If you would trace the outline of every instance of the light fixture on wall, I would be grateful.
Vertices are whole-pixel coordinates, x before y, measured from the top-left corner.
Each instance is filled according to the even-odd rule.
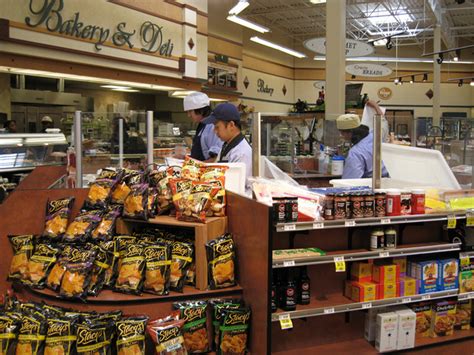
[[[416,76],[412,75],[410,80],[410,84],[413,84],[415,81],[415,77]]]
[[[232,15],[237,15],[240,13],[250,5],[248,1],[246,0],[239,0],[237,4],[231,9],[229,10],[229,14]]]
[[[439,53],[437,60],[438,65],[439,64],[442,64],[444,59],[443,54],[444,53]]]
[[[462,87],[464,83],[463,79],[460,79],[458,82],[458,87]]]
[[[453,61],[457,62],[459,61],[461,56],[461,52],[460,50],[456,50],[455,53],[454,58],[453,56]]]
[[[255,36],[250,38],[251,41],[255,42],[260,44],[280,51],[296,57],[299,58],[305,58],[306,56],[305,54],[291,49],[277,44],[263,39],[257,36]]]
[[[131,93],[140,92],[140,90],[128,88],[126,89],[112,89],[112,91],[127,92]]]
[[[458,87],[462,87],[464,84],[465,82],[467,85],[468,81],[470,86],[474,86],[474,76],[468,76],[466,77],[451,78],[447,79],[448,82],[452,82],[457,83]]]
[[[399,79],[397,78],[394,79],[394,84],[397,85],[399,84]]]
[[[262,33],[270,32],[270,29],[264,26],[255,23],[245,19],[239,17],[235,15],[227,16],[227,20],[256,31]]]
[[[428,73],[425,73],[424,72],[422,81],[425,82],[428,80]]]
[[[474,86],[474,79],[471,79],[470,86]]]

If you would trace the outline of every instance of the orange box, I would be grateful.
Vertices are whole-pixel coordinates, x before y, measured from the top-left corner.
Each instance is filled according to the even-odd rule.
[[[387,265],[373,265],[372,281],[377,283],[384,284],[391,284],[399,282],[400,273],[399,272],[399,266],[395,264],[391,264]]]
[[[351,268],[351,279],[358,282],[370,282],[372,278],[372,264],[365,262],[353,262]]]
[[[385,299],[399,297],[399,283],[396,282],[392,283],[378,284],[378,299]]]
[[[377,284],[370,282],[352,282],[352,295],[351,299],[356,302],[360,302],[375,301],[377,298]]]

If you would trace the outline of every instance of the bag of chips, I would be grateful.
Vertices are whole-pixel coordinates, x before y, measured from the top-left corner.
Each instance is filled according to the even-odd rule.
[[[174,207],[173,205],[172,192],[169,183],[170,179],[179,179],[181,175],[181,168],[173,167],[169,167],[162,171],[155,171],[151,173],[149,177],[150,185],[156,187],[158,191],[157,204],[157,215],[161,215],[169,211]]]
[[[200,176],[200,171],[203,166],[204,168],[204,165],[201,161],[194,159],[189,156],[186,156],[183,165],[181,172],[181,177],[185,179],[195,180],[199,180]]]
[[[209,285],[211,289],[216,289],[234,286],[236,285],[235,276],[235,259],[236,261],[235,245],[231,235],[229,233],[206,243],[206,247],[208,266],[208,273]]]
[[[173,309],[180,310],[180,319],[185,320],[182,330],[186,349],[190,353],[205,353],[210,350],[209,343],[207,325],[207,301],[185,301],[183,302],[177,302],[173,303]]]
[[[182,333],[182,328],[184,324],[185,320],[178,320],[172,317],[166,317],[168,318],[152,321],[147,326],[147,331],[151,338],[155,346],[155,355],[187,355],[188,353],[185,347],[184,340]]]
[[[225,209],[226,205],[225,179],[226,178],[222,176],[213,180],[211,180],[205,182],[218,189],[217,193],[215,195],[212,200],[211,205],[208,211],[207,215],[209,216],[222,217],[226,215]]]
[[[74,197],[65,198],[56,200],[48,200],[46,208],[46,212],[45,227],[43,234],[43,236],[47,237],[53,240],[59,240],[66,231],[68,221],[74,201]]]
[[[79,316],[72,316],[68,317],[52,317],[47,320],[48,329],[47,331],[45,343],[44,355],[55,355],[59,354],[64,355],[69,355],[74,353],[76,338],[76,329],[79,318]]]
[[[48,305],[50,304],[43,303],[41,307],[46,313],[46,318],[64,317],[65,309],[61,307],[53,305]]]
[[[149,186],[148,193],[148,217],[151,218],[155,217],[157,214],[157,206],[158,196],[158,192],[156,188],[150,188]]]
[[[116,347],[119,355],[145,355],[145,343],[146,325],[148,320],[148,316],[135,316],[121,319],[116,324]]]
[[[196,264],[194,259],[186,273],[186,275],[185,284],[188,285],[195,286],[196,280]]]
[[[116,323],[117,322],[122,318],[123,312],[120,310],[114,310],[116,311],[112,311],[104,313],[96,313],[89,315],[87,315],[83,317],[85,321],[92,322],[112,322]]]
[[[243,306],[244,304],[242,299],[214,299],[209,301],[212,317],[213,335],[214,333],[213,340],[213,349],[217,350],[219,346],[220,333],[219,329],[220,323],[222,316],[222,310],[227,309],[237,309]]]
[[[184,211],[188,204],[188,196],[190,195],[193,185],[191,180],[187,179],[170,179],[169,184],[172,194],[172,198],[173,204],[177,212],[178,211]]]
[[[194,248],[192,244],[187,243],[183,242],[175,241],[172,245],[172,258],[170,280],[170,286],[171,290],[178,292],[182,292],[185,279],[188,270],[194,258]]]
[[[121,292],[140,295],[142,291],[144,279],[145,260],[144,249],[143,245],[137,244],[127,244],[124,249],[121,249],[120,256],[121,260],[118,271],[118,276],[115,285],[115,290]]]
[[[68,227],[63,237],[63,242],[74,243],[84,243],[90,236],[92,232],[97,226],[100,222],[102,217],[102,210],[90,210],[81,212]]]
[[[35,250],[28,263],[27,278],[23,282],[28,285],[35,288],[43,288],[45,284],[45,281],[51,269],[54,265],[57,259],[57,255],[59,251],[59,249],[47,244],[42,243],[35,246]]]
[[[109,179],[98,179],[93,183],[91,184],[85,203],[84,207],[87,209],[105,209],[109,202],[112,190],[117,181]]]
[[[21,318],[13,316],[8,315],[5,313],[0,313],[0,354],[12,354],[14,348],[15,348],[18,335],[21,324]]]
[[[121,178],[120,182],[115,185],[112,191],[110,203],[115,204],[123,205],[126,198],[131,191],[131,186],[142,183],[143,175],[138,171],[134,170],[124,169],[121,174]]]
[[[87,321],[80,324],[78,324],[76,333],[77,337],[76,342],[76,348],[77,354],[94,355],[111,355],[112,351],[112,341],[114,334],[115,327],[113,322]]]
[[[228,169],[228,167],[223,165],[207,165],[203,167],[201,167],[200,174],[200,180],[205,182],[213,180],[220,179],[221,177],[225,177],[225,174]]]
[[[90,283],[88,291],[88,295],[97,296],[102,289],[105,283],[106,273],[112,266],[113,253],[107,251],[98,246],[93,245],[91,249],[95,249],[97,253],[95,258],[94,263],[92,270]]]
[[[9,273],[8,280],[22,280],[26,279],[27,275],[28,267],[28,262],[32,254],[34,249],[33,240],[34,239],[33,235],[21,235],[15,236],[11,235],[8,236],[13,252],[13,256],[11,261]]]
[[[170,283],[170,274],[172,255],[172,249],[170,244],[158,243],[157,244],[145,246],[144,254],[145,252],[146,269],[145,276],[144,291],[160,295],[168,295]]]
[[[196,181],[193,181],[191,190],[184,201],[180,201],[180,208],[176,207],[176,216],[178,220],[205,223],[207,212],[211,206],[212,200],[219,190],[219,189],[209,184]]]
[[[138,219],[147,220],[148,216],[148,184],[137,184],[132,186],[130,194],[127,197],[124,202],[124,206],[123,215],[125,217]]]
[[[93,249],[87,250],[74,248],[71,253],[68,264],[66,266],[66,270],[62,279],[60,289],[60,296],[64,298],[73,299],[71,298],[83,299],[87,296],[88,288],[91,278],[91,272],[97,251]]]
[[[16,348],[16,354],[18,355],[22,354],[29,355],[33,355],[42,354],[42,350],[44,343],[47,330],[47,322],[46,318],[30,314],[26,312],[21,315],[21,324],[18,337],[18,342]]]
[[[111,259],[110,263],[110,267],[105,270],[104,279],[104,286],[112,287],[114,285],[117,271],[118,269],[118,263],[120,255],[118,250],[116,241],[114,240],[104,242],[100,242],[99,245],[103,250],[110,254]]]
[[[92,240],[102,240],[104,241],[111,240],[115,232],[115,227],[117,218],[121,216],[122,210],[122,206],[117,205],[115,206],[110,206],[107,211],[102,217],[101,221],[92,233]]]
[[[70,245],[66,245],[60,253],[58,260],[52,268],[46,280],[46,287],[56,292],[60,287],[63,276],[66,270],[66,266],[69,261],[69,258],[74,248]]]
[[[249,308],[239,308],[237,309],[226,309],[222,310],[222,316],[220,321],[219,332],[220,332],[219,345],[217,349],[217,355],[223,355],[229,354],[236,355],[245,355],[247,352],[247,343],[249,331],[251,312]]]

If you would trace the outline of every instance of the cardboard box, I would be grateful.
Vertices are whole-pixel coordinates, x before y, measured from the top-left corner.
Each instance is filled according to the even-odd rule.
[[[419,280],[419,286],[418,293],[420,294],[434,292],[438,291],[439,265],[437,261],[425,261],[421,262],[415,262],[411,264],[411,276]]]
[[[432,313],[431,318],[432,318],[430,330],[430,336],[434,338],[442,336],[448,336],[453,334],[456,317],[456,301],[440,301],[442,302],[437,302],[432,305]]]
[[[358,282],[370,282],[372,278],[372,265],[371,263],[363,262],[353,262],[351,268],[351,279]]]
[[[474,271],[463,271],[459,273],[459,292],[462,293],[469,292],[473,292],[474,290]]]
[[[386,352],[393,351],[397,349],[398,323],[398,315],[392,311],[387,313],[381,313],[377,315],[376,333],[375,348],[380,352]]]
[[[396,257],[398,258],[393,258],[393,264],[398,265],[399,269],[399,273],[400,277],[404,277],[407,276],[407,258],[405,257]]]
[[[430,332],[431,324],[431,302],[421,302],[410,305],[410,307],[416,315],[416,337],[428,337]]]
[[[398,316],[397,346],[397,350],[407,349],[414,348],[415,344],[416,324],[416,313],[411,310],[407,308],[406,309],[395,311]]]
[[[417,294],[417,280],[413,278],[406,276],[407,277],[402,277],[400,278],[399,287],[399,297],[412,296]]]
[[[352,294],[351,299],[356,302],[362,302],[375,301],[377,298],[377,284],[370,282],[352,282]]]
[[[456,321],[454,325],[454,329],[457,330],[469,330],[470,328],[470,322],[472,310],[472,304],[471,300],[463,300],[457,302],[456,311]]]
[[[373,308],[369,309],[367,313],[365,314],[364,331],[364,336],[366,340],[370,342],[375,341],[376,334],[377,314],[386,312],[386,308],[384,307],[380,307],[382,308]]]
[[[444,290],[450,290],[458,288],[458,279],[459,281],[458,275],[459,263],[457,259],[446,259],[444,260],[439,260],[439,280],[438,289],[439,291]]]
[[[387,265],[373,265],[372,281],[382,284],[391,284],[395,283],[399,281],[399,270],[397,265],[393,264]]]
[[[349,280],[345,280],[344,295],[346,297],[350,299],[352,298],[352,285],[353,281]]]
[[[378,284],[378,299],[387,299],[392,298],[399,297],[399,283],[395,282],[393,283]]]

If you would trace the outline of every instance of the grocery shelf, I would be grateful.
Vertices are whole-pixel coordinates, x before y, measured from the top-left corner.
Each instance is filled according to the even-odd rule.
[[[429,337],[417,338],[415,340],[415,348],[427,346],[444,343],[452,341],[460,340],[474,337],[474,329],[470,328],[472,329],[466,330],[455,330],[453,335],[434,338]]]
[[[431,222],[442,221],[446,221],[451,218],[460,219],[466,218],[466,211],[459,212],[430,214],[383,217],[366,218],[343,220],[326,220],[305,222],[287,223],[277,223],[275,226],[277,232],[285,232],[311,230],[358,227],[367,227],[382,226],[398,224]]]
[[[352,302],[341,294],[333,294],[327,295],[327,299],[320,301],[312,298],[310,305],[298,305],[296,311],[287,311],[279,310],[272,314],[271,321],[278,321],[282,318],[287,317],[294,319],[318,316],[364,310],[374,308],[399,305],[404,304],[408,304],[416,302],[458,296],[458,289],[452,289],[454,290],[442,291],[417,295],[378,300],[367,302]]]
[[[459,293],[458,298],[458,300],[463,300],[474,299],[474,292],[467,292],[465,293]]]
[[[163,215],[164,216],[157,216],[153,218],[149,218],[148,220],[134,219],[128,218],[122,219],[126,222],[151,224],[162,225],[182,227],[198,227],[215,222],[215,221],[224,220],[227,218],[225,217],[207,217],[205,223],[178,221],[175,217]]]
[[[405,256],[438,253],[457,251],[461,249],[461,243],[441,243],[431,242],[433,243],[413,244],[400,245],[395,249],[371,251],[364,249],[332,251],[323,256],[305,257],[298,257],[281,258],[272,261],[272,268],[278,268],[334,263],[335,258],[343,257],[346,262],[363,260]]]

